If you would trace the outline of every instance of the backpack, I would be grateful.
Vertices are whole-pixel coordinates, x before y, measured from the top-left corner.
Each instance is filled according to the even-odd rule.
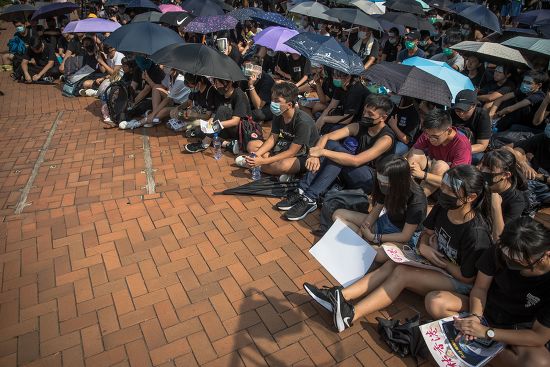
[[[16,55],[23,55],[26,53],[27,47],[25,43],[21,38],[17,36],[9,40],[7,45],[8,47],[9,53]]]
[[[378,324],[377,330],[382,339],[389,347],[393,352],[403,358],[410,355],[418,360],[419,357],[425,359],[429,357],[430,353],[425,343],[419,328],[420,324],[420,315],[417,315],[410,319],[406,319],[402,325],[399,320],[388,320],[378,317],[376,317]]]
[[[106,89],[103,97],[106,102],[110,117],[113,122],[118,123],[126,119],[126,113],[128,105],[129,100],[129,96],[128,89],[123,82],[114,82],[109,85]]]
[[[238,139],[241,152],[242,151],[246,151],[247,144],[252,140],[259,140],[263,139],[263,134],[262,127],[249,116],[247,119],[241,119],[238,126]]]

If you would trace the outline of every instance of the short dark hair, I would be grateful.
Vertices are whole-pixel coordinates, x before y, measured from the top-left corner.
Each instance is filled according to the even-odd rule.
[[[263,62],[261,58],[258,55],[252,54],[243,59],[243,63],[249,62],[255,65],[257,65],[262,66]]]
[[[299,91],[295,84],[288,82],[284,82],[276,84],[272,87],[272,94],[278,97],[281,97],[285,99],[285,101],[295,103],[297,102],[298,98]]]
[[[430,31],[426,30],[421,30],[420,33],[420,37],[423,39],[430,36]]]
[[[527,76],[531,77],[534,81],[534,82],[538,84],[542,84],[546,82],[548,79],[548,75],[547,73],[539,72],[532,70],[523,75],[525,76],[523,77]]]
[[[190,73],[185,73],[184,76],[185,83],[196,84],[199,82],[201,82],[206,85],[208,85],[208,80],[206,77],[197,75]]]
[[[447,129],[452,126],[452,122],[450,114],[446,111],[442,109],[435,108],[427,113],[424,118],[423,125],[423,129],[438,129],[443,130]]]
[[[515,219],[507,223],[499,239],[499,248],[507,248],[509,257],[527,262],[531,262],[533,257],[537,257],[550,250],[550,230],[540,223],[530,217],[524,216]]]
[[[43,44],[43,42],[41,38],[37,36],[34,37],[29,40],[29,47],[34,50],[41,48]]]
[[[385,95],[375,94],[369,94],[365,101],[364,107],[369,107],[377,109],[383,110],[386,115],[388,115],[393,111],[394,106],[389,97]]]

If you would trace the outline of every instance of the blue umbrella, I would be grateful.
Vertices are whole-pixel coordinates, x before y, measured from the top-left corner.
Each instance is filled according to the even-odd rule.
[[[297,51],[313,62],[330,67],[350,75],[358,75],[364,71],[364,65],[361,58],[350,49],[340,43],[332,37],[317,34],[309,32],[304,32],[293,37],[284,43]]]
[[[160,10],[158,6],[151,1],[149,0],[133,0],[127,4],[126,8],[130,9],[130,8],[151,9],[160,12]]]
[[[251,17],[256,20],[260,21],[262,23],[272,25],[279,25],[287,28],[296,30],[297,28],[295,23],[289,19],[277,13],[269,12],[263,12],[265,13],[252,14]]]
[[[550,9],[541,9],[529,11],[522,13],[514,19],[516,21],[522,24],[532,25],[536,26],[537,25],[545,25],[550,24]]]
[[[112,47],[121,52],[132,52],[141,54],[150,55],[154,53],[158,50],[166,46],[177,43],[184,43],[184,41],[177,33],[170,29],[154,23],[144,22],[138,22],[134,23],[130,23],[119,28],[112,33],[109,37],[105,39],[104,43]]]
[[[235,18],[241,22],[247,21],[248,20],[252,20],[252,15],[266,13],[262,9],[253,7],[248,7],[250,8],[237,8],[232,11],[228,14]]]
[[[225,14],[222,8],[219,3],[213,0],[185,0],[181,5],[182,8],[188,12],[198,17],[199,16],[224,15]]]
[[[470,79],[466,76],[457,71],[444,62],[435,61],[415,56],[411,58],[404,60],[402,64],[404,65],[415,66],[440,79],[445,81],[451,92],[453,101],[459,91],[466,89],[471,90],[475,89]]]
[[[212,33],[224,30],[234,29],[238,22],[235,18],[229,15],[217,15],[211,16],[198,17],[192,20],[185,28],[186,32],[189,32],[203,34]]]
[[[7,7],[3,9],[0,13],[0,19],[11,22],[19,20],[22,21],[27,19],[37,10],[34,6],[27,4],[16,4]]]
[[[500,22],[497,16],[490,10],[484,5],[472,5],[461,11],[457,15],[466,19],[472,22],[490,30],[500,33],[501,31]]]
[[[70,13],[75,10],[79,9],[79,6],[73,3],[66,2],[68,3],[55,3],[49,4],[42,6],[35,11],[31,19],[35,20],[58,16]]]

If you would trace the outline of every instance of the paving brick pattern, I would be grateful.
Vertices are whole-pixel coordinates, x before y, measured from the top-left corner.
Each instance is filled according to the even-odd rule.
[[[12,82],[7,73],[0,73],[0,89],[5,93],[0,102],[0,366],[214,366],[414,366],[414,360],[394,357],[378,338],[375,328],[375,316],[405,317],[423,308],[421,298],[407,293],[385,311],[370,316],[339,335],[332,330],[330,315],[307,298],[300,285],[306,281],[321,285],[335,282],[308,252],[315,238],[309,233],[319,222],[314,214],[301,223],[288,223],[272,208],[275,199],[213,195],[218,191],[248,181],[248,174],[233,165],[229,154],[217,163],[209,152],[187,156],[179,152],[186,140],[163,127],[134,131],[104,130],[99,122],[99,102],[89,98],[63,98],[58,86],[25,85]],[[53,124],[61,111],[59,122],[29,192],[23,212],[15,215],[15,208]],[[149,135],[156,188],[155,194],[146,194],[143,134]],[[5,45],[10,32],[2,32],[0,44]]]

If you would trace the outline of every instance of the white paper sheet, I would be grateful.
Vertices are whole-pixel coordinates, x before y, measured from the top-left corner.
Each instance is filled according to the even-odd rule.
[[[327,232],[309,251],[329,273],[344,287],[348,286],[364,276],[370,267],[377,253],[372,246],[341,221],[337,219]]]

